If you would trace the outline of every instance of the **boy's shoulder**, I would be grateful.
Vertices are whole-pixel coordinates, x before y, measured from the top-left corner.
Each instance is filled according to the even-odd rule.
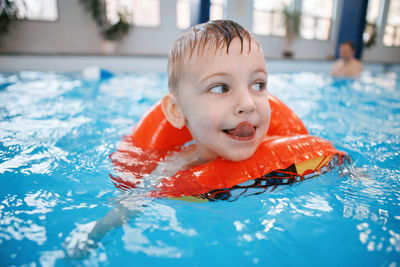
[[[171,177],[179,171],[185,170],[189,168],[194,167],[203,163],[205,163],[201,159],[200,155],[197,150],[195,145],[193,144],[183,148],[179,151],[175,151],[170,154],[162,161],[158,164],[156,168],[152,173],[152,175],[161,176],[166,177],[164,176]]]

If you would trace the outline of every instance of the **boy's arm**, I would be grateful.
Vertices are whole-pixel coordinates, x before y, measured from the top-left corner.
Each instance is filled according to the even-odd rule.
[[[109,211],[106,216],[97,221],[92,230],[88,234],[88,239],[96,243],[97,243],[110,231],[121,226],[125,223],[128,223],[130,219],[136,216],[140,213],[141,210],[138,206],[137,209],[127,208],[122,205],[117,205],[119,206]]]
[[[157,184],[165,177],[174,175],[177,171],[182,170],[195,165],[203,163],[200,159],[195,146],[191,145],[186,147],[181,151],[172,154],[163,160],[151,174],[142,180],[138,187],[122,194],[115,201],[115,207],[108,212],[106,216],[96,221],[91,222],[84,225],[80,225],[75,229],[71,233],[66,239],[64,243],[68,256],[77,258],[86,256],[91,250],[97,247],[101,239],[109,232],[116,228],[120,227],[139,214],[148,205],[151,200],[147,195],[148,189]]]
[[[64,246],[69,257],[78,258],[87,256],[91,250],[97,247],[101,239],[109,232],[116,228],[120,227],[131,219],[139,214],[150,200],[151,199],[143,199],[130,193],[127,193],[120,197],[115,207],[108,212],[105,217],[87,224],[79,226],[71,232],[71,233],[66,239],[63,245]]]

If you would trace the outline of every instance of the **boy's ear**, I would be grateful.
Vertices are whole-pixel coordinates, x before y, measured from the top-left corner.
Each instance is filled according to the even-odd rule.
[[[174,95],[170,94],[166,94],[163,98],[161,102],[162,109],[167,120],[176,128],[180,129],[184,127],[186,121],[184,116],[181,110],[177,104],[177,101]]]

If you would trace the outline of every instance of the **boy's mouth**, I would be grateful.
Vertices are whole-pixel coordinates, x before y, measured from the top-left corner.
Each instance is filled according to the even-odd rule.
[[[222,131],[231,137],[231,138],[241,140],[249,140],[253,139],[256,133],[256,127],[251,124],[252,123],[246,122],[240,122],[235,128],[231,129],[225,129]]]

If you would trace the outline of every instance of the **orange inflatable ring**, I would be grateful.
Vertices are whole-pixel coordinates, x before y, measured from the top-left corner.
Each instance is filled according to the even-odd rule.
[[[257,193],[265,191],[269,188],[274,188],[278,185],[291,183],[313,177],[342,163],[347,159],[345,153],[338,151],[329,141],[309,135],[307,129],[297,115],[282,102],[270,94],[269,101],[271,108],[271,121],[266,140],[262,142],[260,146],[252,157],[240,162],[232,162],[221,158],[177,173],[171,177],[166,177],[151,194],[154,197],[199,197],[203,199],[233,199],[255,189],[259,189]],[[116,151],[111,156],[112,162],[119,173],[129,173],[129,178],[122,178],[118,176],[111,176],[116,186],[121,189],[134,188],[141,178],[154,170],[159,162],[171,152],[180,150],[183,145],[192,140],[191,134],[186,127],[179,129],[173,127],[166,119],[158,101],[143,117],[136,126],[132,134],[126,137]],[[233,189],[238,192],[232,194]]]

